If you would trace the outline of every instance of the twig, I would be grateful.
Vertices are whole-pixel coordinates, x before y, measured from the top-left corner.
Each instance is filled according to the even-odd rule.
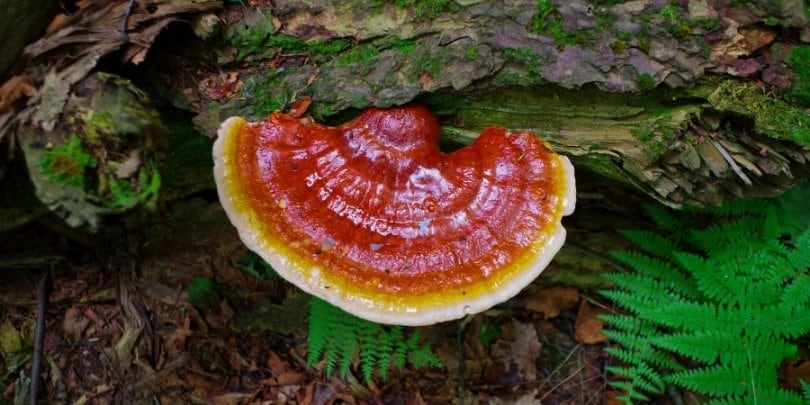
[[[718,141],[712,140],[712,143],[719,152],[723,158],[727,161],[732,169],[743,182],[750,186],[753,185],[751,181],[725,149]]]
[[[462,399],[462,403],[465,403],[464,399],[466,396],[466,384],[464,375],[466,371],[466,368],[464,352],[463,329],[463,323],[460,321],[456,322],[457,328],[457,333],[456,340],[457,348],[459,352],[459,368],[458,372],[460,391],[460,396]]]
[[[584,366],[581,366],[570,375],[553,386],[542,396],[538,399],[538,403],[542,403],[542,400],[552,393],[558,388],[573,378],[584,369]]]
[[[46,307],[48,299],[50,287],[50,270],[43,275],[38,286],[37,295],[37,307],[34,342],[34,349],[32,359],[32,364],[30,388],[30,405],[36,405],[38,402],[39,387],[41,379],[41,367],[44,338]]]
[[[124,43],[128,42],[129,38],[128,37],[127,30],[128,20],[131,14],[132,10],[134,6],[135,0],[129,0],[129,2],[126,9],[122,19],[121,35],[120,36],[121,42]]]

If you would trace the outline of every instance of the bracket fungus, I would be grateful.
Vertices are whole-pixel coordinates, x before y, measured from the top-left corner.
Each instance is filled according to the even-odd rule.
[[[511,133],[500,127],[486,128],[472,144],[448,154],[439,150],[440,123],[424,106],[414,105],[388,109],[370,108],[345,124],[331,127],[281,112],[272,113],[266,122],[250,123],[237,116],[222,123],[214,146],[215,176],[221,203],[244,243],[268,262],[280,275],[302,289],[362,318],[386,324],[423,325],[446,321],[485,310],[514,296],[540,274],[563,244],[566,235],[560,219],[574,211],[575,191],[573,168],[568,159],[554,153],[532,133]]]

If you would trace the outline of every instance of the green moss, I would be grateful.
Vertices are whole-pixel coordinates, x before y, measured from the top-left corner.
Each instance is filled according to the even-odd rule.
[[[459,10],[459,5],[453,0],[393,0],[393,3],[400,8],[405,8],[413,10],[415,18],[426,18],[432,21],[439,13],[451,11],[450,12]]]
[[[381,53],[379,47],[370,42],[356,45],[339,57],[338,61],[343,64],[357,64],[361,66],[370,66],[374,60]]]
[[[655,88],[656,84],[654,79],[651,75],[644,73],[646,74],[640,74],[637,79],[637,83],[642,90],[651,90]]]
[[[254,101],[251,106],[251,112],[257,115],[264,116],[268,115],[274,111],[284,108],[291,100],[293,96],[284,82],[285,72],[280,69],[272,69],[263,76],[254,76],[245,80],[243,84],[243,94]]]
[[[594,36],[602,32],[610,32],[613,28],[616,18],[613,14],[610,8],[604,5],[595,7],[594,11],[595,27],[569,32],[565,31],[562,24],[561,17],[551,1],[547,0],[538,0],[537,5],[537,14],[532,18],[531,25],[531,30],[538,34],[551,37],[559,49],[569,45],[579,45],[581,46],[593,43]]]
[[[708,98],[713,107],[719,110],[747,116],[753,118],[755,122],[755,130],[760,133],[774,138],[789,140],[804,146],[810,146],[810,116],[806,111],[802,110],[762,93],[756,85],[726,81],[719,85],[716,89]]]
[[[678,137],[682,130],[678,126],[682,121],[675,118],[669,109],[662,109],[659,111],[650,111],[651,118],[640,122],[633,128],[631,129],[631,133],[635,138],[644,143],[653,156],[661,156],[669,150],[668,145]]]
[[[695,24],[698,25],[704,29],[709,32],[713,32],[717,31],[721,28],[720,19],[719,17],[708,17],[704,18],[700,18],[695,20]]]
[[[773,16],[770,16],[766,18],[763,22],[766,26],[787,28],[790,24],[784,19]]]
[[[477,45],[474,44],[472,45],[466,49],[465,54],[468,60],[473,61],[477,59],[478,55],[478,50]]]
[[[267,47],[269,39],[275,31],[275,29],[270,18],[267,18],[259,13],[253,13],[245,16],[244,19],[234,26],[233,30],[226,40],[237,50],[237,59],[241,60],[250,55],[261,54]],[[289,38],[278,38],[277,41],[289,40]]]
[[[788,62],[794,72],[793,86],[788,94],[788,99],[794,102],[805,105],[810,105],[810,46],[801,45],[793,47]]]
[[[516,66],[518,70],[507,68],[502,69],[494,78],[497,83],[513,85],[528,86],[542,84],[543,80],[537,73],[539,63],[538,58],[530,49],[522,48],[505,48],[503,52],[504,59],[509,63]]]
[[[522,48],[505,48],[503,51],[503,55],[506,61],[526,66],[528,71],[534,72],[538,65],[538,58],[530,49]]]
[[[194,306],[203,311],[207,311],[217,305],[221,300],[217,284],[211,279],[204,277],[197,277],[187,286],[187,292],[189,300]]]
[[[381,48],[388,48],[392,49],[401,53],[408,54],[413,52],[416,48],[417,43],[415,39],[406,39],[395,37],[391,37],[387,43],[384,41]]]
[[[92,112],[85,120],[85,134],[87,142],[91,144],[98,143],[102,140],[103,134],[107,134],[116,133],[116,127],[113,118],[113,111],[108,108],[101,110]]]
[[[85,188],[85,174],[86,170],[97,166],[98,163],[94,156],[84,149],[83,140],[74,134],[70,138],[68,143],[54,147],[45,152],[40,162],[40,167],[48,179],[53,182],[63,184],[72,187]]]
[[[270,56],[278,52],[291,53],[307,53],[315,62],[321,62],[351,46],[352,41],[345,39],[318,40],[306,42],[297,37],[283,34],[277,34],[271,20],[260,13],[247,14],[242,21],[235,25],[227,40],[237,51],[236,60],[242,60],[251,55],[261,55]]]
[[[426,53],[421,55],[414,63],[414,70],[417,72],[424,72],[429,74],[434,77],[440,76],[442,67],[444,63],[443,59],[434,56]]]
[[[679,6],[675,5],[671,5],[664,8],[659,11],[659,15],[665,18],[666,22],[673,23],[679,22],[682,16],[683,10]]]
[[[620,40],[616,40],[611,43],[611,48],[614,52],[619,53],[620,53],[628,49],[628,45],[626,41]]]
[[[154,163],[139,169],[137,182],[130,179],[120,179],[114,176],[110,176],[110,181],[109,188],[110,192],[105,205],[114,208],[130,208],[142,203],[150,209],[155,203],[161,186],[161,175]]]
[[[655,127],[653,122],[644,121],[632,129],[631,130],[632,135],[642,142],[647,142],[655,138],[655,134],[654,129]]]

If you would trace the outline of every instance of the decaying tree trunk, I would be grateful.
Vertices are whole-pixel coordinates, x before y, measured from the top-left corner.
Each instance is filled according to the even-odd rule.
[[[246,115],[255,120],[306,95],[314,101],[309,111],[315,118],[335,122],[366,106],[390,106],[418,100],[430,106],[443,121],[446,141],[469,144],[481,128],[492,125],[535,132],[573,160],[577,169],[633,187],[674,208],[685,203],[713,205],[729,199],[777,194],[810,174],[810,119],[806,106],[789,103],[803,77],[791,55],[810,39],[807,8],[801,2],[785,1],[660,1],[596,2],[455,0],[395,2],[379,1],[273,1],[266,4],[224,5],[218,1],[141,0],[134,2],[96,1],[71,16],[65,26],[24,49],[29,68],[19,76],[37,93],[0,111],[0,139],[19,144],[39,200],[74,226],[98,226],[101,218],[153,202],[157,192],[172,199],[210,186],[210,156],[204,138],[166,126],[168,105],[190,112],[198,131],[209,138],[228,115]],[[19,203],[4,208],[1,230],[21,223]],[[155,110],[164,110],[162,122]],[[31,210],[31,218],[44,211]]]

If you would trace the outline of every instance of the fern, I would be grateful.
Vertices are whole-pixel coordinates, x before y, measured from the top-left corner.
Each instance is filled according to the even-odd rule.
[[[606,315],[602,317],[610,328],[605,333],[619,344],[606,350],[623,364],[608,368],[620,378],[612,384],[624,393],[619,399],[626,403],[645,401],[652,395],[662,393],[665,384],[672,384],[707,396],[715,404],[738,403],[802,403],[802,396],[778,387],[777,369],[784,359],[796,356],[798,348],[790,341],[810,331],[810,216],[801,198],[810,196],[810,185],[805,184],[774,200],[737,201],[715,209],[686,208],[677,214],[655,206],[646,210],[661,232],[641,231],[623,231],[623,235],[638,245],[643,252],[617,252],[612,255],[628,266],[627,272],[606,274],[604,278],[613,283],[613,288],[601,293],[627,311],[628,315]],[[805,401],[810,402],[810,388],[803,384]],[[682,365],[687,358],[690,368]]]
[[[392,364],[398,369],[402,369],[408,361],[415,367],[433,366],[440,367],[441,363],[428,344],[421,344],[419,328],[408,334],[403,331],[402,327],[381,325],[358,318],[320,299],[313,297],[310,302],[310,310],[307,365],[312,366],[324,359],[324,373],[329,377],[336,369],[340,378],[346,377],[356,357],[359,361],[359,369],[366,383],[371,383],[376,368],[383,378],[387,378]]]

